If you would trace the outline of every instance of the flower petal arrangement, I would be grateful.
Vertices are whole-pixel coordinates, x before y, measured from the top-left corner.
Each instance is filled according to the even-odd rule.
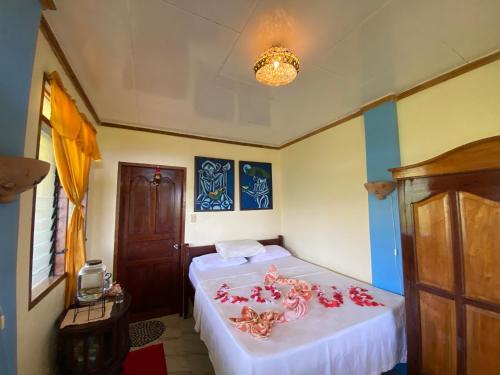
[[[368,292],[368,290],[360,287],[351,286],[349,289],[349,296],[350,298],[356,305],[361,306],[369,306],[373,307],[378,306],[383,306],[385,305],[381,303],[374,300],[373,296],[372,296],[366,292]]]
[[[326,308],[339,308],[345,303],[342,291],[334,285],[330,286],[331,290],[331,298],[328,298],[327,292],[317,284],[311,285],[303,280],[281,276],[275,266],[271,265],[264,277],[264,286],[254,286],[251,290],[250,299],[258,303],[273,303],[281,298],[282,294],[275,285],[286,285],[291,286],[283,301],[284,312],[266,311],[259,314],[247,305],[242,308],[240,317],[230,317],[229,320],[240,330],[248,333],[257,338],[268,338],[271,334],[274,324],[294,321],[306,315],[309,309],[309,303],[312,299],[315,291],[318,302]],[[367,289],[352,286],[347,289],[350,300],[359,306],[368,307],[385,306],[382,303],[375,301],[373,296],[369,294]],[[228,302],[233,303],[248,302],[247,297],[229,295],[229,287],[228,283],[223,283],[217,291],[215,299],[223,303]],[[261,294],[265,291],[269,292],[271,297],[265,297]]]
[[[318,291],[317,296],[318,302],[327,308],[339,307],[344,303],[343,296],[342,292],[336,287],[334,286],[330,286],[333,290],[331,299],[328,299],[325,291],[320,289],[319,285],[313,285],[312,289]]]
[[[229,286],[227,283],[223,283],[216,292],[216,297],[215,295],[214,300],[218,300],[222,303],[224,303],[229,302],[233,304],[237,303],[246,302],[248,301],[248,298],[242,296],[232,295],[229,294]]]
[[[271,285],[267,285],[263,288],[260,286],[256,286],[252,288],[250,298],[254,300],[259,303],[272,303],[277,300],[281,299],[281,293],[278,289]],[[271,296],[271,298],[266,298],[262,296],[262,294],[263,290],[268,291],[270,292]]]

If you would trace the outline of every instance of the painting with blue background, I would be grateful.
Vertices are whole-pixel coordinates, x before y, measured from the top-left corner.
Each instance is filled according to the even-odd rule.
[[[230,160],[195,156],[195,212],[231,211],[234,210],[234,161]]]
[[[256,210],[273,209],[272,173],[272,163],[267,163],[259,162],[239,161],[240,195],[240,210]]]

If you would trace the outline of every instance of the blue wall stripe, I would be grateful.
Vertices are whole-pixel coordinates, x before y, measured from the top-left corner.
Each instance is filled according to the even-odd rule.
[[[39,0],[1,0],[0,5],[0,69],[0,139],[0,155],[22,156],[24,152],[25,134],[29,96],[37,33],[40,20],[40,7]],[[6,317],[6,329],[0,332],[0,375],[16,375],[17,350],[16,337],[16,276],[19,206],[18,202],[7,204],[0,204],[0,310]]]
[[[368,195],[369,207],[370,238],[372,275],[372,283],[377,287],[399,294],[404,294],[403,282],[401,248],[398,201],[396,189],[382,201],[372,195]],[[388,168],[400,166],[400,153],[396,106],[395,102],[387,102],[364,113],[367,175],[368,181],[387,180],[393,180]],[[390,372],[402,375],[407,373],[406,364],[399,364]],[[393,253],[396,248],[396,255]]]
[[[379,200],[370,194],[368,198],[369,203],[370,240],[372,264],[372,283],[376,286],[396,293],[403,294],[402,267],[398,202],[396,190],[384,200]],[[388,168],[400,166],[399,138],[397,121],[396,104],[392,102],[387,102],[364,113],[367,172],[368,181],[385,180],[393,180]],[[393,255],[396,247],[397,255]]]

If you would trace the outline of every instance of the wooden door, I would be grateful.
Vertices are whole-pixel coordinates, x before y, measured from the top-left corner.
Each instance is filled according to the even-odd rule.
[[[180,245],[183,239],[185,168],[162,167],[157,170],[154,166],[119,163],[119,184],[117,242],[115,253],[115,262],[116,278],[132,297],[131,313],[134,320],[143,319],[181,312],[181,258]],[[154,177],[156,172],[159,172],[156,181]]]
[[[441,375],[465,375],[500,374],[500,155],[500,136],[474,143],[417,165],[393,170],[393,174],[398,180],[402,231],[408,342],[408,365],[410,374]],[[460,167],[469,168],[468,172],[460,173]]]

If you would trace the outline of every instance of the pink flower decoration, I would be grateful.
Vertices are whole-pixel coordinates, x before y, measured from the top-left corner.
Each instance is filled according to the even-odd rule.
[[[252,288],[250,298],[254,300],[259,303],[272,303],[274,299],[275,300],[277,300],[282,297],[281,296],[281,292],[273,286],[271,285],[267,285],[263,288],[259,286],[254,286],[256,287]],[[262,297],[262,291],[264,290],[269,291],[271,294],[271,298],[266,298]]]
[[[216,297],[215,295],[214,300],[218,300],[222,303],[224,303],[229,302],[233,304],[237,303],[246,302],[248,301],[248,298],[242,296],[232,295],[229,294],[229,285],[225,283],[223,283],[216,292]]]
[[[229,318],[237,328],[243,332],[249,332],[253,337],[265,339],[269,337],[271,333],[273,325],[284,321],[282,313],[274,312],[271,311],[258,314],[251,308],[247,306],[243,306],[241,313],[241,317],[234,318],[234,317]]]
[[[315,290],[319,290],[317,294],[318,300],[319,304],[320,303],[327,308],[339,307],[344,303],[343,298],[343,296],[340,290],[334,286],[332,286],[333,292],[332,299],[328,299],[326,296],[326,292],[324,290],[320,290],[319,287]]]
[[[384,304],[375,301],[373,297],[369,294],[367,293],[367,289],[363,289],[365,288],[351,286],[349,289],[349,296],[352,301],[357,305],[362,306],[369,306],[373,307],[380,306],[384,306]]]

